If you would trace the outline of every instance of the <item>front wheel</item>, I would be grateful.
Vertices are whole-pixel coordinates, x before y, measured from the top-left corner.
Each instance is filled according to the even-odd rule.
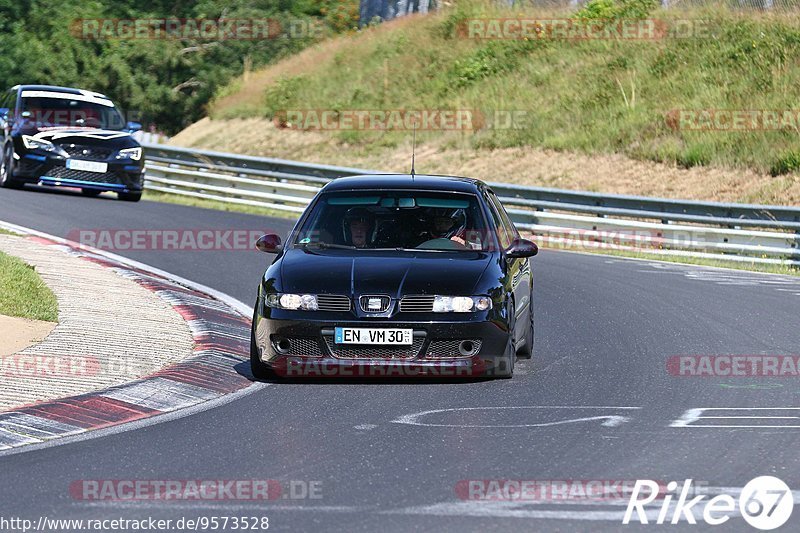
[[[251,372],[254,378],[258,380],[274,380],[278,378],[277,374],[269,367],[261,361],[259,352],[255,338],[255,333],[254,329],[256,321],[256,317],[254,313],[253,324],[251,327],[251,336],[250,359]]]
[[[7,144],[3,151],[2,157],[0,160],[0,187],[6,188],[21,189],[24,184],[13,179],[13,149],[11,144]]]
[[[123,201],[132,202],[136,202],[140,201],[142,196],[142,192],[135,192],[127,193],[120,192],[118,195],[118,199]]]
[[[495,359],[492,374],[495,379],[509,379],[513,377],[516,355],[514,348],[514,344],[513,337],[510,335],[505,351],[504,355]]]
[[[513,303],[509,303],[507,309],[508,315],[508,338],[505,350],[502,356],[495,358],[492,373],[493,377],[501,379],[508,379],[513,377],[514,368],[516,359],[515,340],[514,334],[515,328],[515,315]]]
[[[517,354],[519,358],[527,359],[531,359],[533,354],[534,340],[534,318],[533,303],[531,299],[529,306],[529,323],[528,328],[526,328],[524,345],[520,348]]]

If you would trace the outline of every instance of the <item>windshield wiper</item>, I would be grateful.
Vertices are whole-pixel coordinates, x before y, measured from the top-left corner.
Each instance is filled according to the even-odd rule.
[[[331,244],[331,243],[316,242],[314,243],[304,243],[300,245],[303,249],[313,248],[326,249],[351,249],[355,250],[357,247],[350,245]]]

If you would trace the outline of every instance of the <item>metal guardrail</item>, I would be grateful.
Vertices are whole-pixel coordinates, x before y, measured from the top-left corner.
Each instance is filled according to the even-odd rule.
[[[500,183],[489,183],[518,227],[544,239],[545,246],[571,248],[641,251],[652,254],[719,259],[729,261],[800,265],[800,208],[792,207],[689,201],[522,186]],[[385,173],[380,171],[299,162],[161,145],[145,145],[148,189],[173,194],[300,213],[323,185],[333,179],[352,175]]]

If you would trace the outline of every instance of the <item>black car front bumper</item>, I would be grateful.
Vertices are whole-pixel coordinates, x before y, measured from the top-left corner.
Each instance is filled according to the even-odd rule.
[[[14,167],[14,179],[26,183],[39,183],[50,186],[78,187],[77,188],[128,193],[142,191],[144,186],[144,171],[142,161],[125,160],[97,161],[107,164],[107,172],[94,172],[67,168],[67,158],[53,155],[44,155],[29,152],[21,154]]]
[[[254,338],[262,363],[279,375],[290,377],[410,377],[418,376],[469,377],[488,375],[505,354],[508,346],[509,333],[503,324],[491,320],[477,321],[428,322],[381,320],[317,320],[264,318],[257,313],[254,328]],[[413,329],[413,341],[411,345],[399,346],[336,344],[334,340],[335,327],[382,328]]]

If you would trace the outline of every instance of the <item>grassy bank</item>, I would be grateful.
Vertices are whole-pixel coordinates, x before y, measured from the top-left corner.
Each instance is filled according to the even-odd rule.
[[[58,317],[58,305],[54,294],[44,283],[33,268],[19,259],[0,252],[0,314],[5,315],[45,321],[56,322]]]
[[[735,13],[727,11],[654,11],[646,16],[663,21],[667,28],[678,28],[687,21],[703,35],[680,38],[668,36],[653,40],[569,40],[559,39],[499,40],[463,38],[463,25],[474,19],[505,17],[553,17],[565,14],[500,10],[484,3],[464,0],[436,15],[408,18],[331,40],[237,82],[211,105],[212,119],[262,117],[270,119],[285,109],[358,110],[426,109],[480,110],[490,117],[495,110],[519,110],[525,112],[512,129],[485,127],[476,132],[420,132],[421,144],[435,142],[437,151],[532,148],[592,154],[621,154],[631,159],[657,162],[680,168],[709,166],[752,171],[763,174],[786,174],[800,167],[799,124],[776,131],[729,132],[676,130],[675,110],[793,110],[800,97],[800,18],[792,14]],[[407,143],[408,131],[339,131],[324,134],[356,155],[367,155]]]

